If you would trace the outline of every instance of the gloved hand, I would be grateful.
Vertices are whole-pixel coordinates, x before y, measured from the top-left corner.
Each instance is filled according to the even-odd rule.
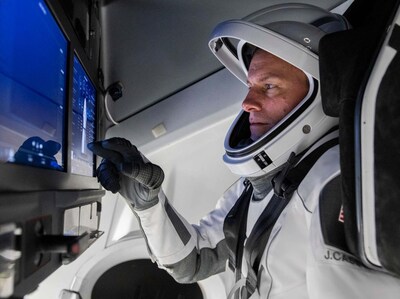
[[[103,159],[97,170],[97,178],[104,188],[114,193],[118,192],[129,201],[135,209],[140,210],[146,209],[154,205],[158,202],[158,196],[164,177],[164,172],[159,166],[151,163],[139,152],[137,148],[124,138],[115,137],[110,139],[89,143],[88,148],[95,154],[103,158]]]

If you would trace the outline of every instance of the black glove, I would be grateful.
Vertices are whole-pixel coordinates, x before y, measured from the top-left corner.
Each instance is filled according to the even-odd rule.
[[[115,137],[110,139],[89,143],[88,148],[95,154],[103,158],[103,159],[97,170],[97,178],[104,188],[114,193],[118,192],[124,197],[129,200],[135,209],[142,210],[150,207],[154,205],[158,202],[158,196],[164,177],[164,172],[159,166],[151,163],[139,152],[137,148],[124,138]]]

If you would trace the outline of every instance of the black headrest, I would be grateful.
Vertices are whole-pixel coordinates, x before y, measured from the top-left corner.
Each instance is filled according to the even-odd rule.
[[[364,0],[362,1],[355,1],[350,9],[346,12],[345,16],[353,28],[349,30],[328,34],[321,39],[319,47],[320,73],[322,101],[324,112],[330,116],[339,117],[340,107],[343,101],[355,100],[363,84],[365,84],[368,77],[369,71],[373,66],[377,52],[385,34],[388,19],[387,17],[393,7],[393,1],[378,2],[370,0]]]

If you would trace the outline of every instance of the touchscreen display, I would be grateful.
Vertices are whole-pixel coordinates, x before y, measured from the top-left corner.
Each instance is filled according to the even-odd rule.
[[[95,124],[96,98],[96,90],[89,78],[78,58],[74,55],[73,78],[72,110],[72,134],[71,157],[71,173],[89,176],[94,176],[94,155],[87,148],[87,144],[95,140],[95,136],[96,128]]]
[[[67,54],[68,42],[49,9],[44,1],[32,0],[1,0],[0,6],[0,162],[16,163],[59,170],[64,170],[65,141],[64,143],[65,127],[66,82]]]

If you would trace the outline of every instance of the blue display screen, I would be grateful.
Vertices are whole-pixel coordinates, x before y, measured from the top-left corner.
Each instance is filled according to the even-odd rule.
[[[87,144],[95,140],[95,132],[96,128],[95,124],[96,94],[96,90],[93,84],[90,80],[82,65],[76,56],[74,56],[73,73],[72,115],[72,134],[71,157],[71,173],[89,176],[94,176],[94,157],[91,151],[87,150]]]
[[[66,84],[67,52],[68,42],[44,1],[32,0],[0,0],[0,162],[6,162],[26,164],[34,166],[60,170],[64,170],[64,162],[65,146],[64,137],[66,93]]]

